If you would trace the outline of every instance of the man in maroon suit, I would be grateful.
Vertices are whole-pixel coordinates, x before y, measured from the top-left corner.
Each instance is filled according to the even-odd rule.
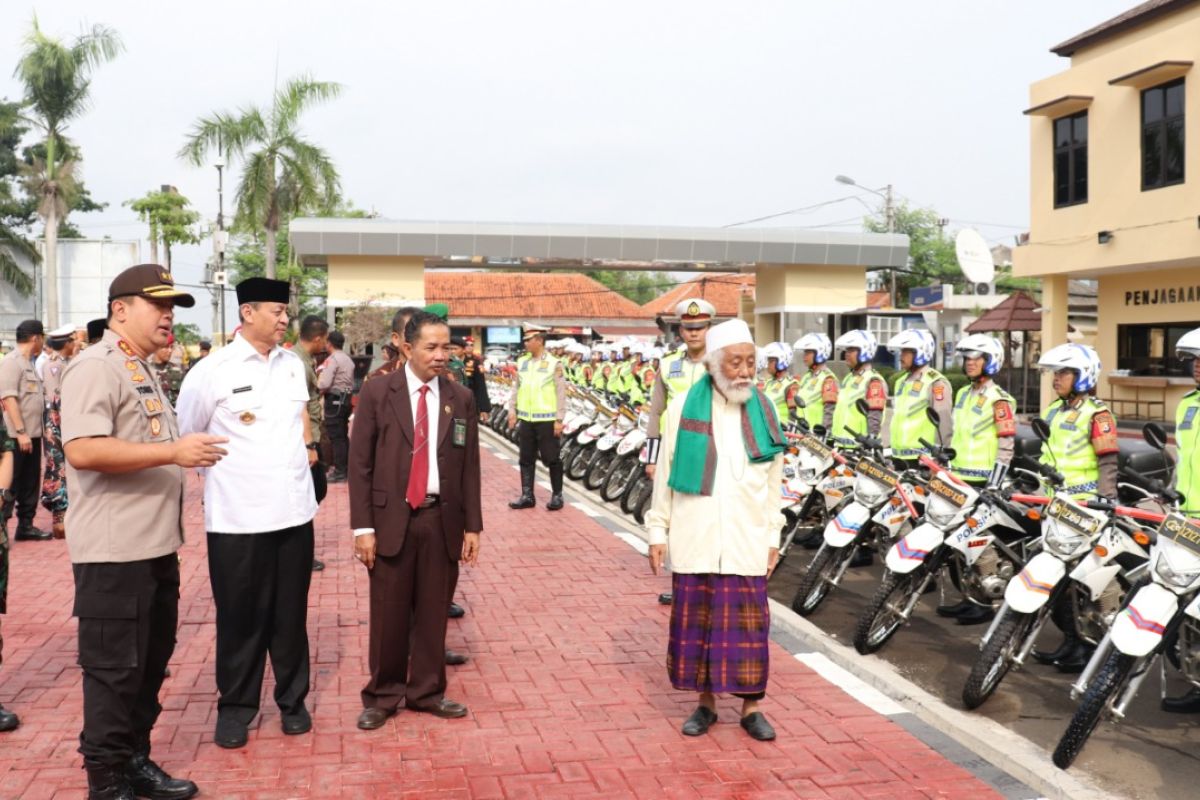
[[[449,596],[456,580],[460,561],[470,566],[477,562],[482,525],[478,415],[472,391],[446,378],[451,333],[444,319],[425,312],[416,312],[405,326],[402,348],[407,361],[402,369],[363,384],[354,421],[349,458],[349,487],[355,554],[368,570],[370,586],[369,664],[371,677],[362,694],[364,709],[356,724],[365,731],[381,727],[403,701],[408,709],[450,718],[466,716],[467,707],[445,698],[446,678],[444,651]]]

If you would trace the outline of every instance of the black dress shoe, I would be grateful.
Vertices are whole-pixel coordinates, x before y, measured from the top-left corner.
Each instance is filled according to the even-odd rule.
[[[440,718],[458,718],[465,717],[468,713],[468,709],[465,705],[443,698],[435,705],[424,707],[415,707],[411,709],[414,711],[431,714]]]
[[[445,664],[451,666],[457,666],[462,665],[468,662],[469,658],[467,655],[448,649],[445,650]]]
[[[672,605],[673,601],[673,594],[669,592],[659,594],[657,599],[659,604],[666,605]]]
[[[18,541],[46,541],[52,539],[52,533],[44,531],[32,526],[24,527],[19,526],[14,535],[14,539]]]
[[[1053,650],[1048,651],[1042,650],[1033,650],[1031,654],[1034,660],[1045,665],[1054,665],[1056,661],[1068,655],[1074,649],[1075,643],[1073,637],[1065,637],[1058,647]]]
[[[516,500],[508,502],[509,509],[524,509],[536,507],[536,502],[532,494],[528,493],[524,493]]]
[[[741,727],[754,739],[760,741],[769,741],[775,739],[776,733],[774,729],[761,712],[755,712],[743,717],[740,722]]]
[[[1054,665],[1059,672],[1066,674],[1077,674],[1081,673],[1089,661],[1095,649],[1091,646],[1080,641],[1068,654],[1055,661]]]
[[[360,714],[357,720],[357,727],[362,730],[374,730],[383,726],[387,720],[396,713],[395,709],[389,710],[373,707],[364,709]]]
[[[874,562],[874,553],[871,548],[864,546],[858,546],[849,563],[849,568],[858,568],[867,566],[871,566]]]
[[[564,500],[561,493],[552,494],[550,501],[546,505],[547,510],[552,511],[556,511],[562,509],[564,506]]]
[[[327,483],[331,484],[336,483],[343,483],[347,481],[347,473],[340,471],[334,471],[327,477]]]
[[[286,735],[298,735],[306,733],[312,730],[312,719],[310,713],[302,706],[300,710],[293,714],[284,714],[282,717],[282,732]]]
[[[85,760],[85,768],[87,773],[88,789],[88,800],[136,800],[136,797],[125,773],[124,769]]]
[[[323,571],[326,567],[325,563],[319,560],[314,558],[312,564],[312,571],[315,572]]]
[[[199,791],[197,785],[189,780],[172,778],[145,754],[137,754],[132,758],[126,771],[126,777],[135,796],[157,800],[183,800],[195,796]]]
[[[449,604],[448,611],[448,617],[452,619],[456,619],[464,617],[466,612],[464,608],[453,602]]]
[[[947,618],[954,618],[975,606],[965,599],[955,604],[949,605],[939,605],[935,610],[937,615]]]
[[[14,713],[5,709],[0,705],[0,732],[9,732],[15,730],[19,727],[20,723],[19,717]]]
[[[1161,707],[1163,711],[1171,713],[1196,713],[1200,712],[1200,689],[1194,687],[1181,697],[1173,698],[1163,698],[1161,701]]]
[[[716,712],[702,705],[697,708],[683,724],[680,731],[685,735],[690,736],[699,736],[705,734],[708,730],[718,719]]]
[[[989,607],[984,607],[973,604],[971,608],[958,615],[955,619],[957,624],[966,626],[982,624],[989,622],[994,618],[995,614],[994,610]]]
[[[232,718],[219,716],[214,733],[214,741],[220,747],[228,749],[237,749],[245,746],[248,739],[248,731],[246,725]]]

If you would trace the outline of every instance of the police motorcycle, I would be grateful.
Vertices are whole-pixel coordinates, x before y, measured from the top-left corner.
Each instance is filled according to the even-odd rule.
[[[1142,530],[1142,523],[1160,518],[1160,514],[1098,500],[1081,502],[1061,491],[1062,476],[1047,465],[1025,459],[1015,459],[1013,472],[1046,482],[1055,489],[1051,497],[1011,495],[1011,500],[1045,507],[1039,512],[1029,511],[1029,517],[1041,517],[1041,536],[1037,551],[1005,589],[1004,601],[980,644],[981,651],[964,686],[963,701],[967,708],[979,708],[994,692],[1009,670],[1023,666],[1063,593],[1069,595],[1078,637],[1094,646],[1105,635],[1130,588],[1137,583],[1148,567],[1148,537]],[[1145,479],[1133,472],[1122,471],[1121,495],[1157,502],[1163,496],[1175,494],[1157,482]],[[1160,452],[1166,445],[1166,433],[1153,423],[1144,429],[1145,440]],[[1034,432],[1044,442],[1050,431],[1043,419],[1033,420]]]
[[[823,541],[801,581],[792,602],[792,609],[802,616],[810,615],[841,581],[859,547],[882,551],[889,546],[903,527],[921,516],[915,500],[923,501],[924,490],[921,477],[915,470],[896,471],[885,465],[883,444],[878,439],[855,433],[854,437],[861,447],[861,452],[841,455],[853,461],[853,491],[838,507],[823,532]],[[865,415],[868,411],[865,401],[859,398],[858,410]],[[843,470],[835,469],[839,478],[848,477]]]
[[[886,572],[879,587],[858,619],[854,639],[855,650],[863,654],[876,653],[911,617],[924,593],[944,571],[961,590],[969,602],[989,607],[1002,595],[1009,581],[1025,563],[1037,534],[1036,524],[1026,518],[1026,510],[992,489],[978,489],[957,478],[946,467],[956,453],[950,448],[921,442],[935,457],[921,456],[920,463],[934,474],[926,488],[927,504],[923,521],[896,541],[885,557]],[[935,410],[927,409],[929,420],[937,425],[941,418]]]
[[[596,443],[597,454],[584,478],[585,487],[594,491],[603,489],[606,485],[613,469],[630,460],[636,464],[637,454],[645,440],[645,423],[640,421],[640,412],[627,402],[622,402],[610,428]],[[623,447],[628,441],[632,445]]]
[[[599,440],[603,438],[614,424],[621,405],[616,396],[608,393],[593,393],[596,415],[593,422],[579,431],[575,438],[577,446],[573,451],[569,462],[564,459],[563,463],[565,476],[576,481],[582,481],[590,470],[593,463],[599,452],[596,447]]]
[[[826,429],[819,425],[810,430],[805,420],[786,426],[788,437],[792,442],[785,455],[783,484],[781,490],[782,511],[786,521],[782,532],[778,563],[783,562],[796,544],[802,546],[819,539],[828,522],[831,512],[843,499],[853,483],[853,471],[846,467],[846,458],[825,443]]]
[[[645,473],[645,463],[642,457],[642,451],[647,439],[648,415],[643,411],[637,411],[636,427],[628,432],[616,445],[616,458],[609,468],[600,491],[602,498],[610,502],[622,500]]]
[[[568,387],[566,412],[564,416],[563,431],[561,439],[560,456],[561,461],[566,464],[579,446],[577,434],[591,425],[597,419],[599,401],[589,390],[573,387]]]

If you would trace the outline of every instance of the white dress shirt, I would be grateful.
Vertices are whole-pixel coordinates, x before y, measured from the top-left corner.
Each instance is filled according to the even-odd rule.
[[[198,362],[185,376],[178,399],[177,414],[181,435],[200,432],[229,438],[226,456],[205,472],[204,503],[206,531],[220,533],[262,533],[285,529],[309,522],[315,517],[317,507],[304,439],[304,421],[307,417],[308,393],[304,365],[298,356],[276,345],[265,357],[240,335],[231,343]]]
[[[781,530],[785,520],[781,510],[782,454],[769,462],[752,463],[747,456],[741,426],[741,406],[727,403],[717,391],[713,392],[712,424],[717,456],[712,496],[676,493],[668,485],[682,409],[688,393],[682,393],[672,400],[662,418],[662,443],[654,483],[652,505],[646,519],[650,544],[667,544],[672,572],[688,574],[711,573],[760,577],[767,572],[770,548],[779,548]]]
[[[436,377],[426,383],[422,383],[412,370],[410,365],[406,363],[404,367],[409,396],[410,410],[412,415],[414,435],[416,429],[420,388],[428,385],[429,391],[426,395],[426,407],[429,419],[426,453],[429,465],[426,494],[435,495],[440,494],[440,479],[436,454],[438,438],[438,427],[440,400],[438,381]],[[354,536],[358,536],[376,533],[374,528],[353,529]],[[407,485],[398,488],[407,493]]]

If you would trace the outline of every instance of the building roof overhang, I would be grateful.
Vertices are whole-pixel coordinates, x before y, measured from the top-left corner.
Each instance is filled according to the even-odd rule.
[[[1193,62],[1189,60],[1165,60],[1109,80],[1110,85],[1144,89],[1182,77],[1192,68]]]
[[[1065,95],[1053,100],[1026,109],[1023,113],[1029,116],[1038,116],[1056,118],[1073,114],[1088,108],[1094,99],[1092,96],[1080,95]]]

